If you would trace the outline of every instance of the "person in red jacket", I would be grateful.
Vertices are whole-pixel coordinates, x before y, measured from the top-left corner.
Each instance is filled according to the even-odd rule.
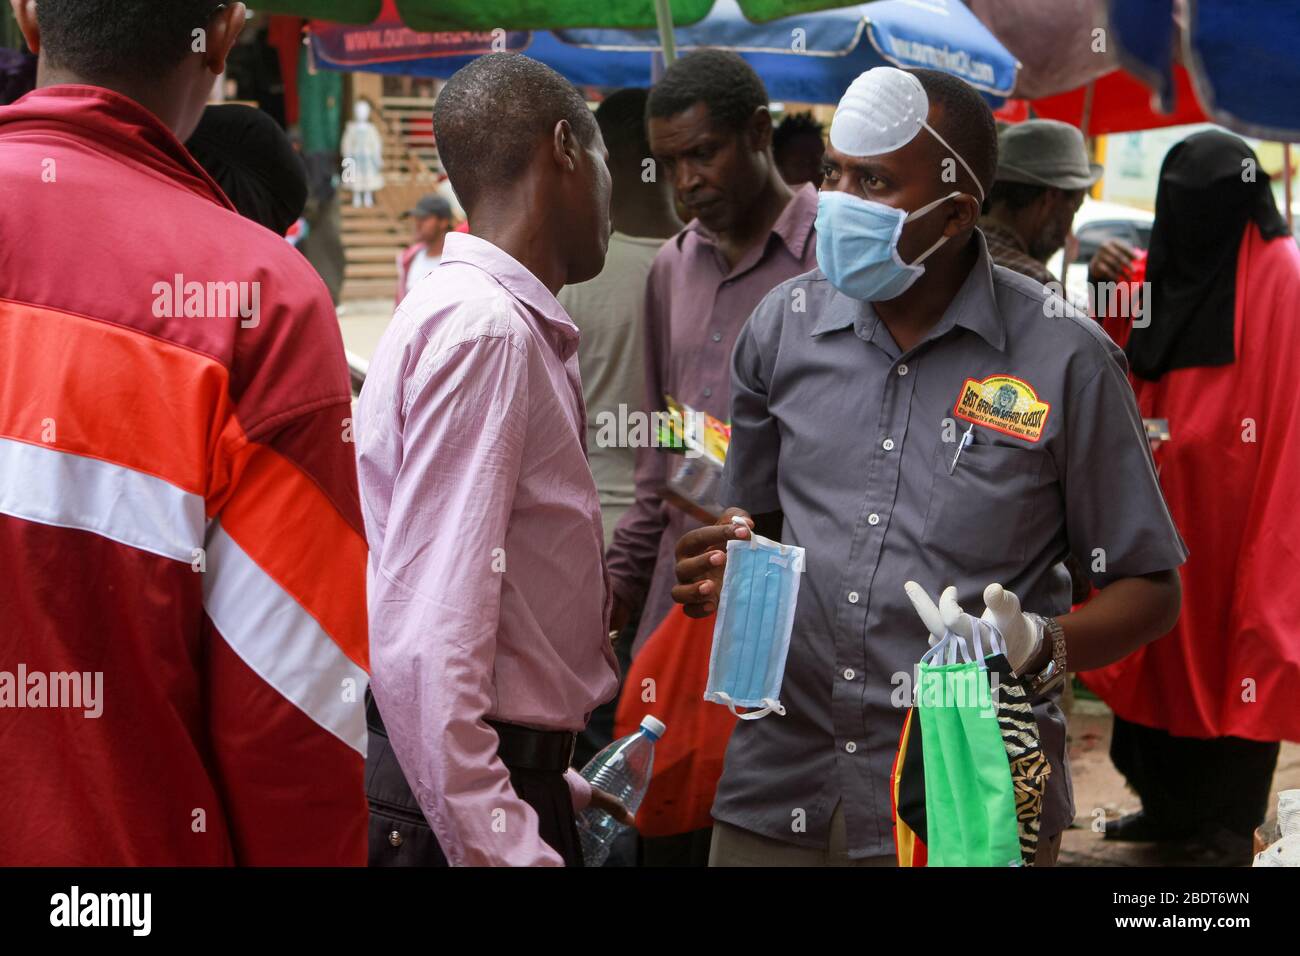
[[[326,289],[306,261],[273,233],[241,217],[185,147],[247,15],[243,3],[188,0],[11,0],[20,27],[39,60],[38,88],[0,113],[0,622],[0,865],[309,865],[365,863],[367,819],[362,780],[367,656],[364,581],[365,550],[350,429],[350,387],[340,332]]]

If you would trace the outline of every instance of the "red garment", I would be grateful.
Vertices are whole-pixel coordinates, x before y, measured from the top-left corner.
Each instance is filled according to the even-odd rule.
[[[726,749],[737,719],[727,708],[704,700],[716,615],[701,619],[688,618],[681,606],[674,606],[640,651],[628,671],[616,714],[615,738],[635,732],[644,716],[654,715],[665,723],[667,730],[656,746],[652,780],[637,814],[637,828],[644,837],[660,837],[686,833],[712,826],[711,808],[722,771]]]
[[[1156,449],[1155,458],[1167,504],[1191,552],[1182,569],[1182,612],[1174,631],[1113,665],[1083,675],[1087,683],[1124,719],[1186,737],[1236,736],[1259,741],[1300,740],[1300,634],[1293,619],[1300,599],[1300,517],[1293,480],[1300,471],[1300,389],[1295,381],[1300,362],[1300,334],[1295,311],[1300,298],[1300,251],[1289,236],[1265,241],[1252,223],[1242,237],[1236,283],[1235,362],[1227,366],[1178,369],[1155,381],[1133,380],[1142,416],[1168,419],[1171,438]],[[1122,342],[1124,335],[1109,321],[1107,331]]]
[[[926,867],[928,860],[928,851],[924,836],[924,774],[921,759],[920,721],[914,708],[909,708],[905,714],[899,743],[890,776],[890,795],[896,854],[899,867]],[[900,803],[904,809],[900,814]]]
[[[402,301],[410,290],[409,271],[416,257],[424,246],[423,241],[415,241],[397,255],[398,277],[395,299],[395,306],[400,305]]]
[[[364,583],[365,547],[350,434],[350,387],[340,332],[326,289],[307,262],[278,236],[240,216],[168,128],[135,101],[99,87],[60,86],[35,91],[0,112],[0,766],[0,865],[288,865],[365,864],[367,819],[362,779],[367,655]],[[100,715],[84,705],[94,692]]]
[[[305,19],[294,16],[271,15],[266,33],[267,43],[276,50],[284,92],[285,122],[288,126],[298,125],[300,116],[300,105],[298,91],[299,60],[303,47],[303,33]]]

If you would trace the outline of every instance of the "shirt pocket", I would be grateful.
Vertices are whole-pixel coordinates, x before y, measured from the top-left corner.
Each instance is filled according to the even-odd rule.
[[[1033,532],[1035,515],[1044,495],[1051,492],[1040,483],[1045,453],[1023,448],[975,443],[962,450],[955,468],[949,473],[956,450],[955,444],[941,443],[935,457],[932,488],[922,541],[927,548],[944,556],[960,569],[976,563],[991,573],[1004,568],[1018,569],[1024,564]]]

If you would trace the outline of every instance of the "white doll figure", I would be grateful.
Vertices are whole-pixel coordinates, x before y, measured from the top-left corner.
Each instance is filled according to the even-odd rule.
[[[343,157],[343,184],[352,190],[352,205],[370,207],[374,206],[374,192],[384,188],[383,167],[383,144],[381,135],[375,125],[370,122],[370,104],[362,99],[354,105],[354,119],[347,123],[342,137],[341,150]]]

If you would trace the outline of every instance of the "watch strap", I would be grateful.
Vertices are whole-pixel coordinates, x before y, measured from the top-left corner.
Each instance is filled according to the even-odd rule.
[[[1055,618],[1038,615],[1032,615],[1042,629],[1043,640],[1050,642],[1052,657],[1046,666],[1036,674],[1029,676],[1028,684],[1031,695],[1037,697],[1049,692],[1064,683],[1067,673],[1066,648],[1064,633],[1059,623]]]

